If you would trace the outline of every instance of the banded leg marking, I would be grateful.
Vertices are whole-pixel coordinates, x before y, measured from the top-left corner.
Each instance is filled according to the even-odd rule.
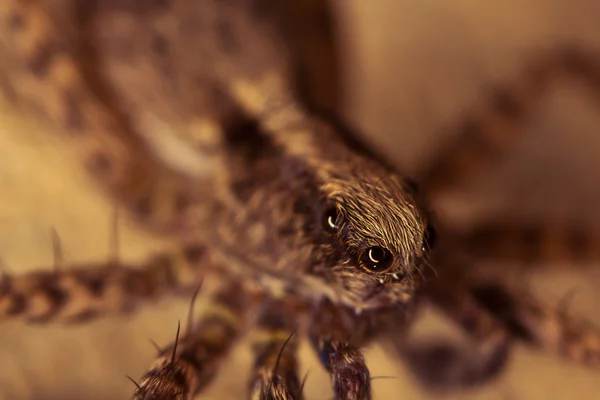
[[[600,329],[583,320],[570,317],[562,310],[545,305],[527,293],[508,288],[495,284],[481,284],[472,287],[472,292],[482,306],[501,319],[514,336],[520,338],[526,342],[547,351],[553,352],[561,357],[591,368],[600,368]]]
[[[140,265],[125,265],[114,261],[88,266],[81,265],[53,270],[46,268],[42,270],[14,276],[3,274],[0,278],[0,318],[23,318],[29,322],[44,323],[74,323],[81,322],[107,314],[131,311],[137,304],[156,299],[165,294],[191,291],[200,273],[205,265],[205,247],[198,245],[190,245],[180,252],[166,253],[156,255]]]
[[[208,385],[216,374],[220,363],[237,340],[243,327],[243,320],[248,304],[245,296],[237,285],[231,285],[216,294],[212,301],[211,305],[189,332],[162,351],[150,370],[146,372],[137,385],[131,400],[190,400]]]
[[[560,224],[527,224],[517,220],[513,223],[505,221],[499,222],[490,221],[481,223],[466,232],[459,233],[456,240],[459,244],[459,251],[475,258],[523,264],[530,266],[557,262],[582,263],[600,260],[600,235],[594,230],[574,225]]]

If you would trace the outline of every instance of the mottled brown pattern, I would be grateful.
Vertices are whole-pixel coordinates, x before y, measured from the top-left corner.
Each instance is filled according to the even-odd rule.
[[[203,248],[196,246],[186,247],[182,254],[176,252],[157,255],[138,265],[129,265],[113,262],[91,265],[69,265],[67,269],[41,270],[24,275],[15,275],[3,274],[0,289],[0,318],[15,318],[20,317],[31,322],[42,323],[78,323],[107,314],[115,314],[133,310],[138,304],[157,299],[168,294],[177,294],[190,293],[200,269],[206,269],[210,266],[203,257],[205,253]]]
[[[584,320],[574,319],[563,310],[547,305],[525,292],[518,293],[518,297],[513,293],[507,293],[506,288],[490,283],[474,287],[472,291],[483,306],[490,310],[500,318],[512,332],[512,334],[525,340],[547,351],[555,353],[560,356],[588,367],[597,367],[600,363],[600,338],[598,334],[598,328]]]
[[[323,365],[331,373],[336,399],[371,399],[371,377],[360,349],[383,336],[400,343],[420,302],[429,300],[463,327],[475,347],[472,357],[401,343],[400,353],[427,386],[445,388],[479,384],[493,377],[503,367],[510,338],[528,339],[592,367],[597,357],[598,332],[582,324],[556,317],[516,290],[496,293],[493,299],[468,294],[479,283],[452,244],[452,231],[442,224],[441,247],[435,246],[435,226],[428,204],[440,192],[439,182],[450,182],[449,175],[468,176],[468,167],[498,152],[521,127],[548,85],[562,75],[582,76],[595,92],[599,75],[594,52],[571,48],[536,55],[516,83],[492,90],[478,113],[464,125],[464,142],[443,151],[417,186],[369,151],[358,151],[345,139],[352,134],[332,116],[314,110],[326,104],[306,104],[308,94],[300,91],[303,47],[284,29],[286,12],[267,0],[245,0],[234,2],[176,0],[147,3],[22,2],[11,0],[1,5],[0,15],[29,15],[26,25],[5,18],[0,25],[8,62],[3,72],[16,81],[11,93],[29,114],[50,123],[48,128],[73,143],[95,181],[146,229],[160,232],[181,246],[200,246],[208,251],[207,263],[237,284],[219,295],[214,310],[164,352],[155,365],[136,385],[134,398],[187,399],[206,387],[240,332],[239,320],[246,311],[245,295],[262,304],[277,300],[277,313],[312,317],[298,322],[298,332],[309,335]],[[51,276],[24,275],[22,290],[11,280],[5,281],[7,315],[23,314],[33,321],[52,321],[74,298],[57,286],[75,273],[58,271]],[[259,377],[252,390],[301,395],[292,350],[282,345],[273,366],[274,346],[257,350]],[[161,291],[182,289],[168,262],[157,270],[150,261],[131,279],[123,279],[120,295],[96,296],[122,304],[154,297]],[[76,283],[91,296],[107,293],[106,284],[79,278]],[[128,269],[112,266],[105,277],[115,280]],[[88,306],[74,318],[90,317],[97,310]],[[499,309],[489,305],[502,296],[505,305]],[[216,155],[203,154],[202,149],[213,146]],[[187,155],[175,159],[171,147]],[[196,262],[196,251],[182,252]],[[527,235],[526,241],[536,242],[536,235]],[[278,378],[280,362],[285,378]],[[57,5],[69,6],[66,14]]]

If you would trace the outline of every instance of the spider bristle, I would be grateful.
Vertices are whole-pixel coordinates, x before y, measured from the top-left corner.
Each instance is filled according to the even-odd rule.
[[[126,378],[134,384],[138,390],[142,390],[142,388],[138,382],[128,375],[126,375]]]
[[[201,278],[192,296],[188,312],[188,317],[186,331],[186,336],[190,336],[193,325],[193,316],[194,306],[198,295],[201,289],[203,284],[204,278]]]
[[[180,326],[180,321],[178,321],[178,325],[176,335],[175,341],[171,357],[171,364],[174,364],[175,362],[178,344],[179,344]]]
[[[277,357],[276,360],[275,364],[273,368],[273,373],[276,374],[278,370],[279,366],[279,364],[283,355],[285,348],[291,339],[294,335],[293,331],[287,338],[282,345]]]
[[[307,370],[307,371],[304,375],[300,385],[299,391],[297,397],[301,398],[304,390],[305,385],[307,381],[310,371],[311,370]]]
[[[64,262],[64,257],[61,240],[59,235],[57,231],[54,227],[51,227],[50,232],[51,240],[52,244],[53,262],[53,267],[56,272],[60,270]]]
[[[120,218],[119,205],[115,202],[113,206],[113,213],[111,221],[111,225],[109,241],[109,245],[110,257],[115,264],[118,265],[120,257],[120,229],[119,231]]]
[[[161,347],[152,339],[149,339],[150,342],[156,350],[157,351],[157,355],[160,355],[162,351]]]

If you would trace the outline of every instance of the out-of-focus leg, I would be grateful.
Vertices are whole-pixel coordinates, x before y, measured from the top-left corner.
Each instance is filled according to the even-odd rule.
[[[535,114],[536,110],[550,88],[566,78],[580,81],[596,99],[600,101],[600,54],[584,48],[558,46],[533,58],[512,82],[490,88],[475,109],[462,118],[458,126],[447,128],[455,133],[447,144],[443,145],[417,179],[425,201],[432,201],[446,190],[461,185],[483,171],[485,167],[495,162],[520,138],[527,123]]]
[[[447,285],[440,281],[433,284],[427,289],[426,295],[429,300],[446,315],[457,323],[467,335],[470,341],[468,346],[459,346],[446,342],[420,343],[414,340],[407,340],[401,336],[395,336],[393,331],[391,339],[403,359],[420,382],[429,390],[449,390],[478,385],[494,378],[502,369],[508,358],[511,343],[509,331],[485,309],[479,306],[467,288],[450,282]]]
[[[568,316],[565,311],[557,307],[552,307],[544,304],[529,293],[490,282],[489,284],[472,285],[471,291],[480,304],[503,322],[513,335],[532,345],[556,354],[564,358],[591,368],[600,368],[600,329],[581,319]]]
[[[456,245],[454,250],[481,261],[505,262],[530,268],[543,265],[553,264],[570,265],[600,261],[600,231],[572,224],[528,223],[519,220],[511,221],[484,221],[463,232],[457,232],[454,238]]]
[[[204,247],[198,244],[188,246],[180,250],[158,254],[141,264],[124,265],[116,260],[90,265],[63,265],[58,268],[47,267],[40,270],[13,276],[5,272],[0,278],[0,319],[19,318],[38,323],[75,323],[106,315],[130,311],[138,304],[155,300],[169,293],[191,293],[203,269],[207,267]]]

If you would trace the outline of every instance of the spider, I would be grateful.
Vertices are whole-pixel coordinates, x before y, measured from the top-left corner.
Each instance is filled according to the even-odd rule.
[[[371,399],[371,376],[360,349],[375,340],[389,341],[418,378],[428,387],[453,388],[479,384],[496,375],[505,363],[513,340],[526,341],[585,365],[597,366],[600,354],[600,336],[593,327],[544,306],[529,295],[479,275],[468,264],[473,241],[480,250],[503,234],[492,226],[461,238],[435,219],[427,204],[445,187],[468,175],[461,161],[486,158],[497,151],[527,117],[530,107],[559,75],[582,79],[597,92],[599,69],[593,54],[574,48],[559,49],[534,61],[514,84],[493,91],[489,101],[463,125],[456,145],[449,146],[423,175],[412,181],[361,145],[339,119],[303,101],[289,74],[291,56],[277,8],[264,0],[225,2],[158,1],[148,5],[74,2],[75,15],[67,16],[67,25],[58,24],[64,16],[46,3],[7,1],[0,10],[7,63],[5,93],[37,117],[48,120],[77,145],[87,171],[144,227],[180,241],[178,254],[162,254],[137,267],[114,264],[4,277],[1,306],[6,316],[23,316],[34,322],[58,321],[83,322],[102,313],[121,311],[162,294],[189,290],[188,276],[216,273],[223,283],[203,315],[161,352],[156,364],[136,383],[133,399],[185,399],[201,392],[217,373],[219,364],[249,324],[254,327],[252,338],[255,362],[248,392],[253,399],[293,399],[303,397],[296,357],[299,335],[307,336],[331,378],[336,399]],[[461,351],[445,346],[421,346],[406,340],[404,334],[422,303],[431,302],[455,320],[471,338],[472,347]],[[97,23],[116,20],[114,31],[97,30]],[[585,251],[584,236],[574,235],[574,250]],[[180,160],[169,152],[172,147],[186,154]],[[168,23],[173,17],[178,22],[176,31]]]

